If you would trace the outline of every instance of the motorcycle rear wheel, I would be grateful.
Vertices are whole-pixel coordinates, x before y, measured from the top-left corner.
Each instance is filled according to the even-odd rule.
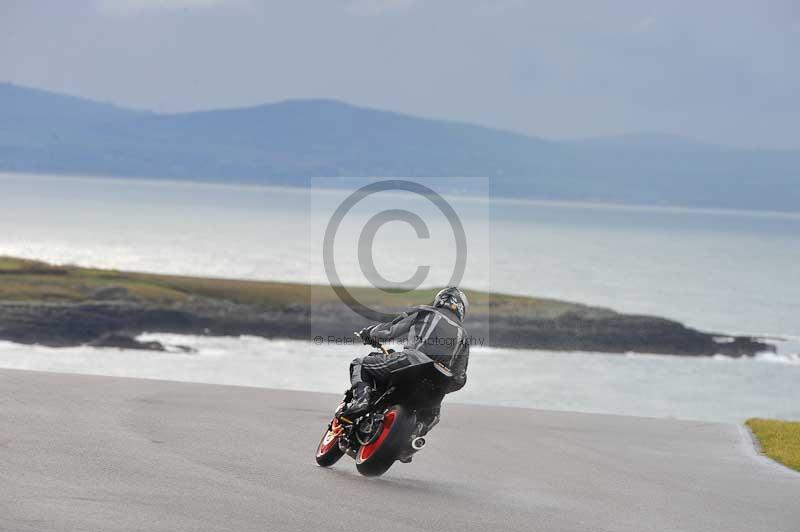
[[[410,446],[410,438],[416,424],[416,418],[413,412],[408,411],[400,405],[394,405],[385,412],[380,434],[374,441],[367,445],[362,445],[356,456],[356,466],[359,473],[365,476],[380,476],[389,469],[401,453]]]

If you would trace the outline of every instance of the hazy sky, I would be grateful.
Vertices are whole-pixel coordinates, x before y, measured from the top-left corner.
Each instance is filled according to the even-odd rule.
[[[363,105],[428,116],[473,122],[551,138],[580,137],[639,131],[666,131],[729,145],[800,148],[800,2],[796,0],[643,1],[405,0],[81,0],[48,2],[3,0],[0,4],[0,79],[140,108],[169,111],[249,105],[291,98],[328,97]]]

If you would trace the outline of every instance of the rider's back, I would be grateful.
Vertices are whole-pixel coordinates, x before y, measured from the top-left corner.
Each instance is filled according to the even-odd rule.
[[[436,308],[425,305],[412,308],[408,313],[416,312],[415,320],[409,331],[404,349],[422,352],[433,360],[449,368],[454,373],[454,382],[448,391],[454,391],[462,387],[466,380],[466,372],[469,354],[469,338],[466,330],[454,312],[446,308]]]

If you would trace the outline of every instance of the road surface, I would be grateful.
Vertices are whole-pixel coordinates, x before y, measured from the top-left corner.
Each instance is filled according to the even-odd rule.
[[[745,433],[735,425],[448,404],[443,421],[430,437],[428,446],[410,465],[396,464],[382,479],[361,478],[349,457],[330,470],[317,467],[312,456],[337,397],[323,394],[225,386],[7,370],[0,370],[0,530],[9,531],[328,531],[348,530],[388,532],[397,530],[466,531],[742,531],[797,532],[800,528],[800,476],[756,455]]]

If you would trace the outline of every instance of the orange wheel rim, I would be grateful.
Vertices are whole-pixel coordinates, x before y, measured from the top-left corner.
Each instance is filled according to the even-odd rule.
[[[387,437],[396,418],[396,412],[392,410],[388,412],[384,415],[383,424],[380,435],[376,439],[376,440],[369,444],[361,447],[357,456],[357,462],[361,463],[369,459],[380,446]]]
[[[317,456],[321,456],[329,452],[334,446],[338,444],[339,437],[341,432],[341,428],[338,422],[335,418],[331,423],[331,427],[324,435],[318,447]]]

